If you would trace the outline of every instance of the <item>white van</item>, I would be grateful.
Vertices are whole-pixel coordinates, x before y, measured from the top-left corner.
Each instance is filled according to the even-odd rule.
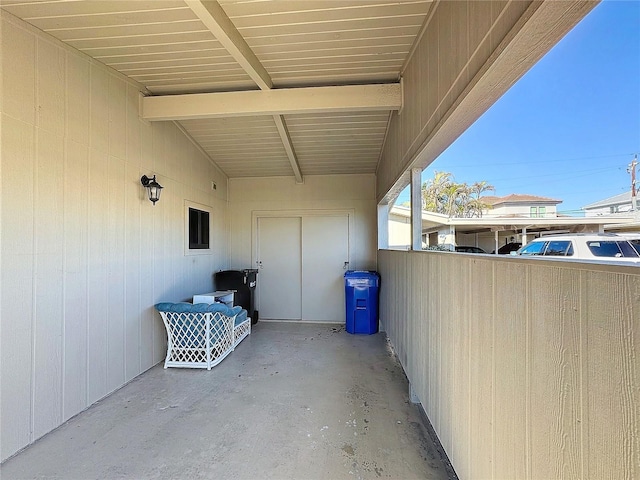
[[[640,255],[627,238],[614,234],[568,234],[566,235],[552,235],[539,238],[532,241],[518,250],[515,254],[526,256],[543,256],[562,257],[583,260],[611,261],[640,264]]]

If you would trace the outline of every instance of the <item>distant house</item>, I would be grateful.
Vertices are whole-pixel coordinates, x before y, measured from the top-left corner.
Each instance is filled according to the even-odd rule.
[[[496,196],[485,196],[481,199],[486,203],[492,206],[493,208],[483,211],[483,217],[498,218],[508,218],[512,217],[519,218],[548,218],[557,217],[557,210],[556,206],[563,201],[550,198],[532,195],[522,194],[512,194],[500,197]]]
[[[631,192],[627,190],[627,192],[616,195],[590,204],[582,207],[586,217],[590,217],[615,214],[618,213],[632,212],[632,207]]]
[[[526,194],[512,194],[503,197],[491,196],[482,197],[483,201],[494,208],[483,211],[482,218],[451,218],[444,214],[422,211],[422,230],[423,246],[445,245],[451,248],[462,245],[481,247],[488,252],[495,251],[501,246],[511,242],[526,244],[530,239],[554,233],[581,233],[621,230],[632,230],[637,223],[631,215],[613,215],[607,211],[601,214],[586,216],[591,218],[558,215],[557,206],[562,200]],[[411,211],[409,207],[395,206],[389,212],[388,233],[389,247],[395,249],[411,249]]]

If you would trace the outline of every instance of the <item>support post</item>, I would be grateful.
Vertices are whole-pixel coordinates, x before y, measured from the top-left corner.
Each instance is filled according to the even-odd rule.
[[[389,204],[382,204],[377,206],[378,214],[378,223],[377,227],[378,235],[378,249],[389,249],[389,227],[388,223],[389,217]]]
[[[422,205],[421,182],[421,178],[422,170],[417,168],[411,170],[411,221],[412,243],[412,250],[417,251],[422,251]]]

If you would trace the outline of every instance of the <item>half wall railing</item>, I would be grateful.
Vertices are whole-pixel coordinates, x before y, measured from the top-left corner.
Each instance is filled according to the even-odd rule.
[[[618,266],[512,257],[434,252],[408,252],[380,250],[377,263],[381,276],[380,319],[411,383],[460,479],[640,479],[640,266]]]

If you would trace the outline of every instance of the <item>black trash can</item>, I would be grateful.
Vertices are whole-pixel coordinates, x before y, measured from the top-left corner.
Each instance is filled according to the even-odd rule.
[[[380,277],[378,273],[373,271],[347,271],[344,276],[345,280],[346,322],[346,332],[354,334],[374,334],[378,332],[378,315],[379,285]]]
[[[214,281],[216,290],[235,290],[234,301],[234,305],[239,305],[246,310],[252,320],[252,324],[258,323],[258,312],[255,308],[255,290],[257,282],[258,269],[244,269],[243,271],[235,270],[219,271],[214,274]]]

